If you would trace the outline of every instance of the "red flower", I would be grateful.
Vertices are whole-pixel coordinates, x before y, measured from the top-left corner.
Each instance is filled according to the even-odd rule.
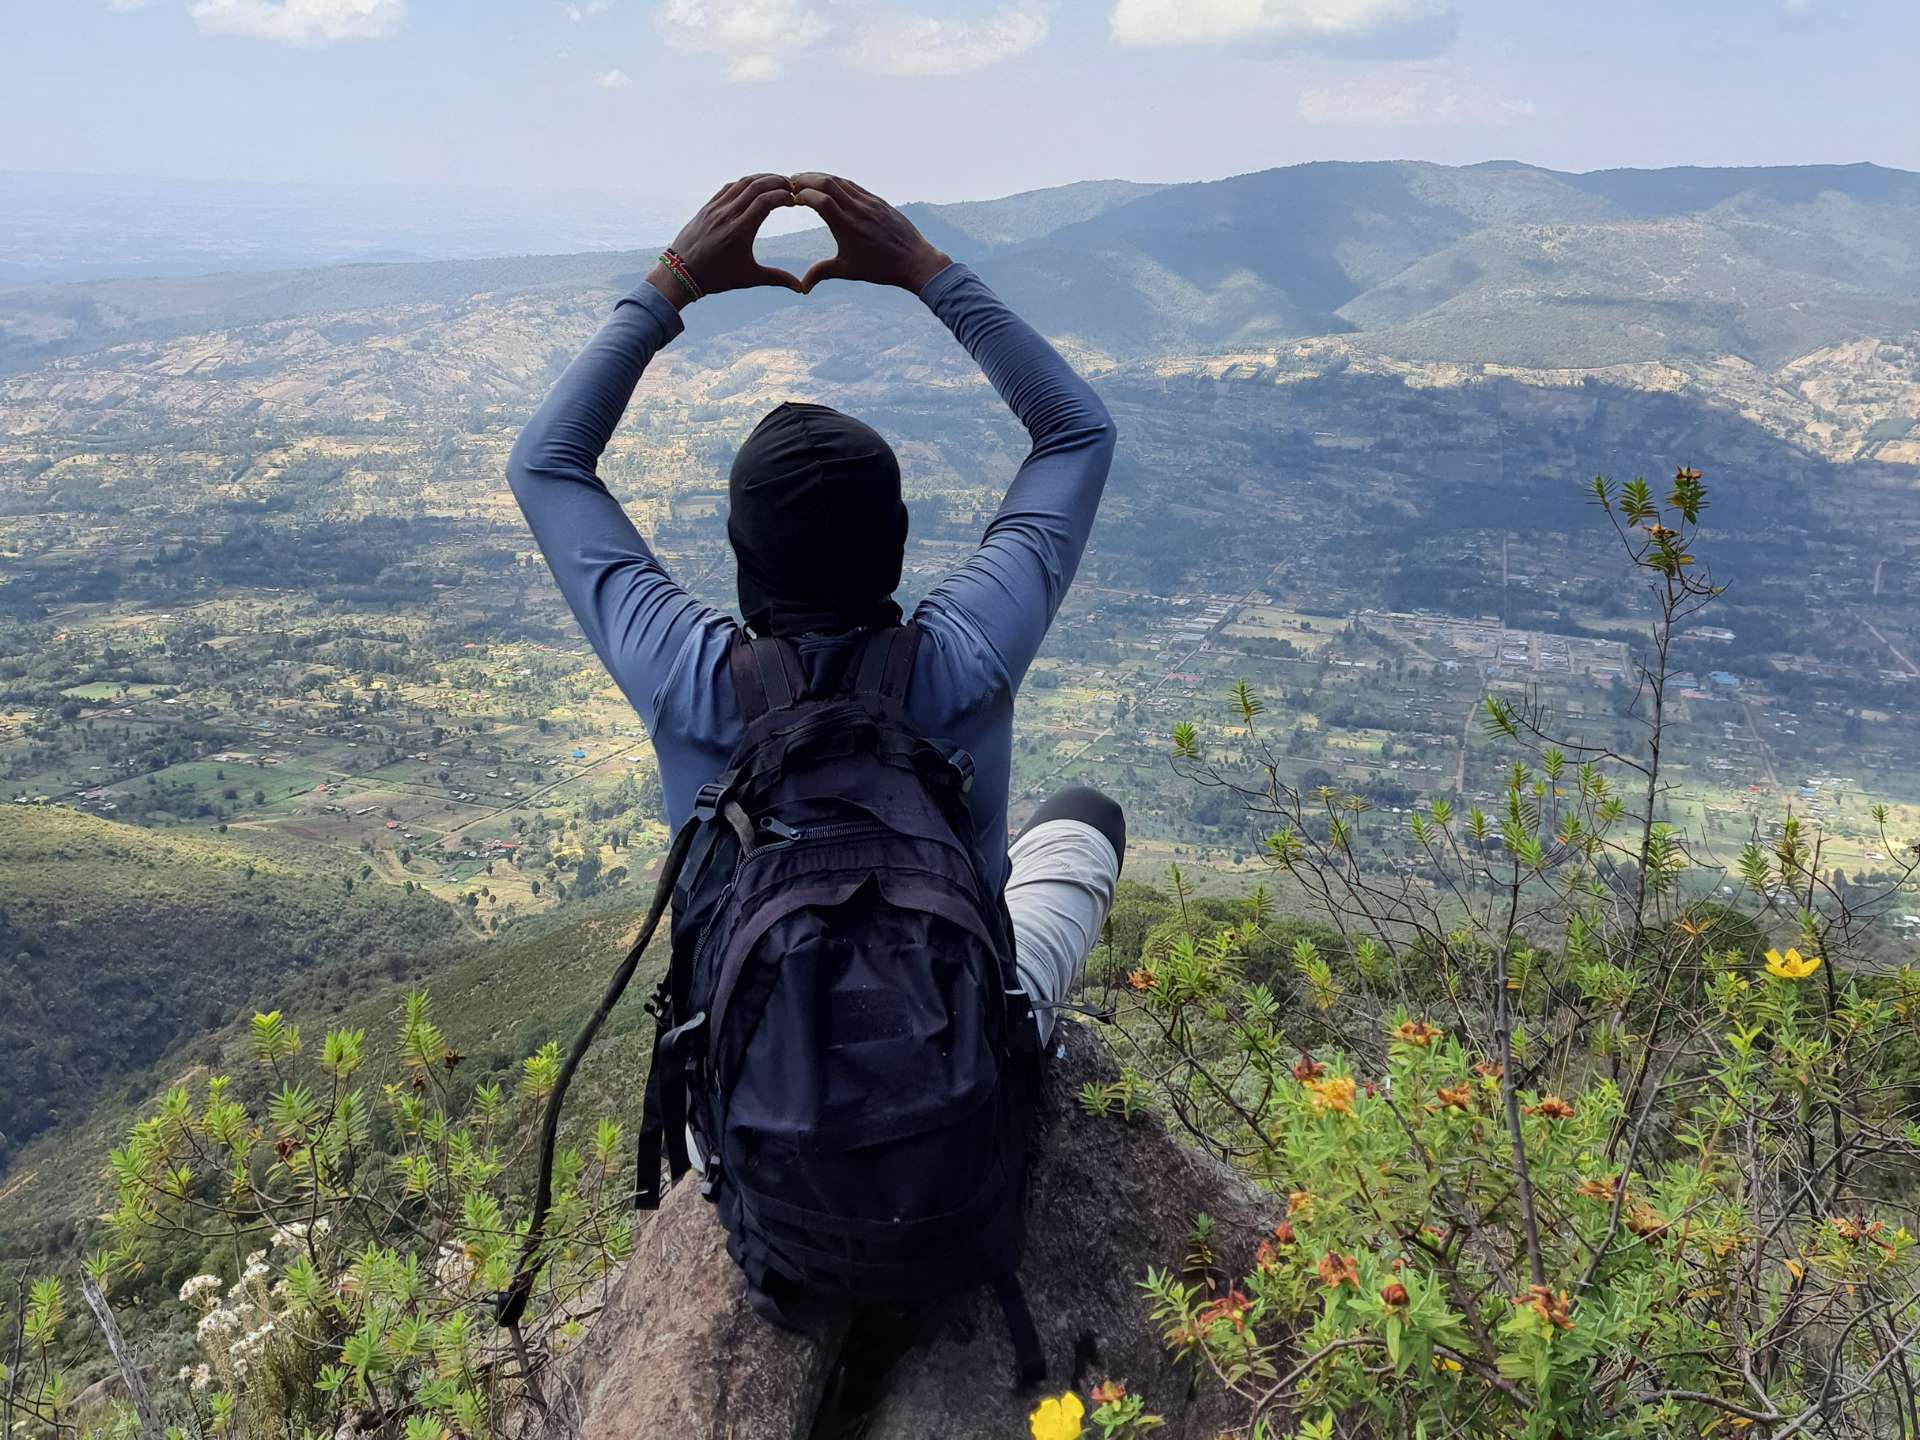
[[[1201,1325],[1209,1325],[1223,1320],[1229,1322],[1237,1332],[1244,1330],[1247,1315],[1252,1305],[1251,1299],[1237,1289],[1231,1289],[1227,1295],[1213,1302],[1201,1310],[1195,1318]]]
[[[1410,1303],[1410,1294],[1403,1283],[1397,1281],[1388,1284],[1381,1290],[1381,1297],[1386,1304],[1393,1307],[1404,1307]]]
[[[1317,1268],[1319,1277],[1326,1288],[1336,1289],[1345,1284],[1358,1285],[1357,1258],[1329,1251],[1320,1261]]]

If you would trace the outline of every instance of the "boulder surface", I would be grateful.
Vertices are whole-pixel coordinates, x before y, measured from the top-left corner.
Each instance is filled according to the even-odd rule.
[[[844,1323],[824,1323],[807,1335],[773,1328],[751,1313],[742,1276],[726,1254],[724,1234],[694,1184],[676,1185],[637,1235],[633,1258],[575,1353],[555,1396],[559,1432],[584,1440],[638,1440],[659,1435],[707,1440],[1020,1440],[1038,1396],[1118,1378],[1165,1418],[1168,1437],[1215,1437],[1233,1418],[1216,1385],[1195,1386],[1192,1370],[1169,1353],[1148,1318],[1139,1284],[1148,1266],[1179,1267],[1195,1213],[1205,1211],[1215,1222],[1215,1252],[1228,1268],[1244,1266],[1272,1222],[1264,1198],[1216,1163],[1177,1143],[1154,1116],[1091,1118],[1077,1102],[1082,1085],[1115,1080],[1118,1070],[1100,1037],[1084,1024],[1064,1023],[1035,1106],[1027,1243],[1020,1274],[1049,1358],[1049,1380],[1036,1391],[1016,1391],[1010,1342],[996,1302],[985,1292],[948,1305],[900,1354],[884,1354],[890,1337],[849,1333]]]

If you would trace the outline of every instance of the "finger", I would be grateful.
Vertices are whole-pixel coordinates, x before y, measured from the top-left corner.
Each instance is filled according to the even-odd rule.
[[[746,214],[768,197],[775,197],[780,204],[794,204],[791,182],[783,175],[754,176],[730,202],[729,208],[740,214]]]
[[[749,199],[741,213],[741,218],[749,230],[757,230],[773,209],[793,206],[798,202],[790,191],[783,189],[762,191]]]
[[[791,177],[796,194],[804,188],[814,189],[830,196],[844,207],[855,198],[844,180],[840,177],[822,172],[809,172]]]
[[[732,204],[748,193],[755,182],[768,178],[762,174],[750,174],[736,179],[723,188],[715,200],[725,204]]]
[[[842,257],[837,253],[833,256],[813,263],[806,272],[800,283],[801,293],[806,294],[825,280],[849,278],[846,265]]]
[[[807,292],[803,281],[788,271],[777,267],[757,266],[755,273],[759,285],[787,288],[803,294]]]
[[[837,233],[847,220],[847,215],[841,204],[834,196],[818,188],[795,188],[794,197],[798,203],[819,213],[831,229]]]

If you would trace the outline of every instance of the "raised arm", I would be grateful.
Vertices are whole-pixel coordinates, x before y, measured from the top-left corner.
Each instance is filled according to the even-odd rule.
[[[670,577],[597,474],[598,462],[652,356],[681,332],[680,309],[703,293],[768,284],[800,289],[800,281],[786,272],[757,265],[752,256],[753,236],[771,210],[794,203],[786,176],[753,176],[724,187],[679,234],[670,252],[680,269],[662,263],[626,298],[563,375],[518,438],[508,462],[508,482],[577,621],[617,684],[651,724],[654,696],[687,634],[711,614]]]
[[[975,553],[927,597],[922,606],[976,632],[1004,664],[1010,686],[1017,687],[1058,611],[1081,560],[1110,469],[1116,429],[1102,401],[1055,350],[964,265],[953,264],[938,274],[921,291],[922,298],[968,351],[1029,434],[1032,445]]]
[[[1018,685],[1044,638],[1081,560],[1110,467],[1116,438],[1113,423],[1101,400],[1054,349],[970,271],[930,245],[901,212],[853,182],[819,173],[793,176],[796,199],[820,213],[835,235],[840,252],[807,271],[807,289],[824,279],[841,278],[896,285],[915,291],[967,349],[1029,434],[1033,445],[975,553],[925,599],[920,615],[942,619],[976,648],[998,659],[1010,689]]]

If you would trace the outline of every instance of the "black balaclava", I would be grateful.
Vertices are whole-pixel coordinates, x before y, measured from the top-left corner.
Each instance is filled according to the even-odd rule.
[[[743,620],[758,634],[791,634],[897,624],[901,611],[891,598],[900,581],[908,523],[897,458],[884,439],[866,424],[825,406],[791,402],[780,405],[762,419],[735,455],[730,477],[728,535],[737,560],[739,598]]]

